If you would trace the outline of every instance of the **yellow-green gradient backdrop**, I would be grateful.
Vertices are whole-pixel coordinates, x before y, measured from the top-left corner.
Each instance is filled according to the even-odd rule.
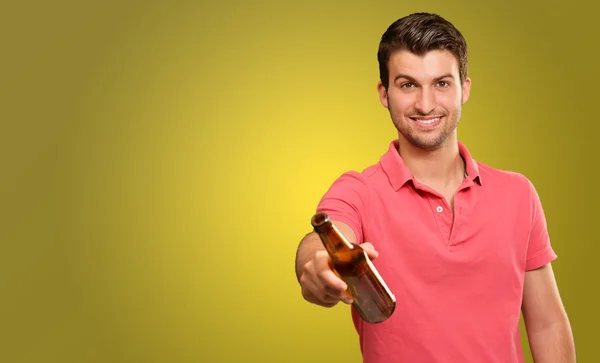
[[[229,362],[361,362],[358,343],[345,305],[326,310],[304,302],[294,276],[294,258],[298,242],[310,229],[310,218],[318,201],[334,179],[348,169],[360,170],[376,161],[396,135],[385,109],[378,103],[376,50],[381,34],[392,21],[413,11],[434,11],[445,16],[460,28],[469,42],[472,91],[458,133],[479,161],[526,174],[536,185],[544,204],[554,247],[560,256],[554,267],[574,329],[581,363],[597,361],[596,331],[600,321],[597,311],[598,197],[594,180],[598,157],[598,33],[595,9],[584,3],[441,1],[303,1],[299,2],[193,1],[44,1],[3,4],[1,12],[1,132],[2,274],[0,361],[36,363]]]

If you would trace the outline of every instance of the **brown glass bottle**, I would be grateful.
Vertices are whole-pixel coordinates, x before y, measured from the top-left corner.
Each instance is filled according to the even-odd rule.
[[[379,323],[390,317],[394,311],[396,303],[395,297],[385,283],[363,249],[358,245],[350,243],[340,232],[325,213],[318,213],[313,216],[311,223],[315,231],[319,236],[331,259],[331,268],[348,286],[348,292],[353,298],[353,306],[363,320],[369,323]]]

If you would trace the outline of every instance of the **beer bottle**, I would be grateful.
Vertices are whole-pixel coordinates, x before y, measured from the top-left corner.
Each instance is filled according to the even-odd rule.
[[[311,223],[315,231],[319,236],[331,259],[330,265],[332,269],[348,286],[347,292],[353,297],[353,306],[363,320],[369,323],[379,323],[390,317],[394,311],[396,303],[395,297],[389,289],[364,250],[358,245],[350,243],[335,226],[325,213],[318,213],[313,216]]]

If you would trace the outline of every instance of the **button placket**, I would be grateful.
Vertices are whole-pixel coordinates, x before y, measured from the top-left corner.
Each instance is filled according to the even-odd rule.
[[[452,226],[451,227],[452,221],[448,214],[447,207],[444,200],[441,196],[437,195],[438,196],[432,196],[429,198],[430,208],[431,208],[443,241],[448,245]]]

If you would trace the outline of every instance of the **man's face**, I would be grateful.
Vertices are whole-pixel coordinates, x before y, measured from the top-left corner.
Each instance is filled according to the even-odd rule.
[[[388,61],[389,77],[389,84],[387,92],[380,82],[378,88],[381,103],[389,110],[393,122],[399,133],[399,137],[422,149],[433,150],[443,146],[448,139],[452,136],[456,137],[456,128],[460,119],[462,106],[469,97],[471,81],[467,78],[464,83],[460,85],[459,68],[458,61],[451,52],[435,50],[429,52],[421,57],[407,51],[394,52]]]

